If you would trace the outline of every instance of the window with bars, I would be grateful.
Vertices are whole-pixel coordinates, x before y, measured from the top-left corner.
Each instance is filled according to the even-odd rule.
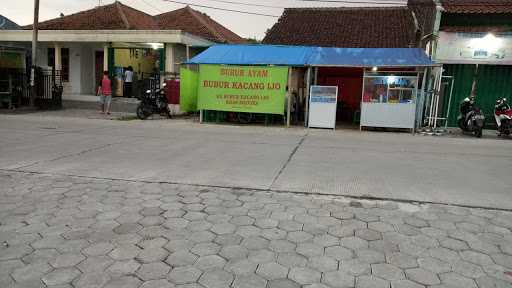
[[[70,64],[69,57],[69,48],[61,48],[61,78],[63,82],[69,82],[69,62]],[[48,48],[48,57],[47,55],[48,62],[48,66],[52,66],[52,68],[55,64],[55,48]]]

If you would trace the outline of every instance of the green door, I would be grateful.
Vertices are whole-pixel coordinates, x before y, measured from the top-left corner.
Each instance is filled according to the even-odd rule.
[[[444,70],[443,75],[448,76],[452,76],[454,81],[452,99],[450,105],[450,110],[448,122],[448,126],[453,127],[457,127],[457,118],[459,114],[459,105],[462,101],[462,100],[470,95],[476,65],[454,64],[452,65],[443,65]],[[443,115],[447,115],[449,97],[443,97],[443,106],[444,108]],[[449,88],[445,92],[449,93]]]

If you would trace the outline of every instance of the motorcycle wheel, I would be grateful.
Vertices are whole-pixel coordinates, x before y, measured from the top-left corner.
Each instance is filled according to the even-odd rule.
[[[462,130],[464,130],[464,120],[465,119],[461,118],[459,119],[458,120],[458,127]]]
[[[145,120],[149,116],[148,113],[147,113],[142,105],[139,105],[136,110],[136,114],[139,119],[141,120]]]
[[[482,136],[482,129],[478,129],[474,131],[475,135],[477,138],[481,138]]]
[[[251,122],[252,118],[252,113],[245,113],[241,112],[239,113],[238,114],[238,121],[243,124],[247,124]]]

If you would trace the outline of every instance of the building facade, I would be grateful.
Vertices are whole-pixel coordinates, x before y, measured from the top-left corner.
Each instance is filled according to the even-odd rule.
[[[59,70],[64,84],[64,97],[75,99],[83,95],[94,95],[98,82],[104,71],[109,71],[118,87],[114,92],[118,96],[122,96],[122,71],[130,65],[139,79],[153,73],[178,73],[180,64],[215,43],[244,43],[242,38],[213,20],[205,14],[188,7],[153,16],[135,9],[116,1],[114,3],[39,23],[39,43],[37,51],[37,66],[47,69]],[[4,45],[29,45],[32,38],[31,25],[19,30],[0,30],[0,42]]]

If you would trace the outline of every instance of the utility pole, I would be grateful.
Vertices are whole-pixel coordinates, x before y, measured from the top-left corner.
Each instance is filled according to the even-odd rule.
[[[38,28],[39,5],[39,0],[34,0],[34,16],[33,27],[32,50],[32,61],[30,78],[31,92],[32,92],[30,98],[30,106],[33,107],[35,106],[36,88],[35,81],[36,83],[36,77],[35,72],[37,56],[37,50]]]

